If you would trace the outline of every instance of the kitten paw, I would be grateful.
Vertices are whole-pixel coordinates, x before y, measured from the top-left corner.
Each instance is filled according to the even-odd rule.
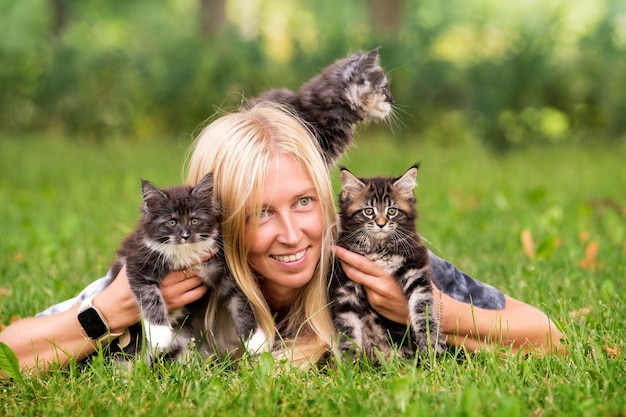
[[[254,333],[244,344],[246,351],[253,354],[258,353],[265,350],[267,340],[267,336],[259,327]]]
[[[150,346],[153,352],[162,352],[168,349],[175,335],[171,327],[163,325],[155,325],[148,322],[144,322],[145,331],[149,346]]]

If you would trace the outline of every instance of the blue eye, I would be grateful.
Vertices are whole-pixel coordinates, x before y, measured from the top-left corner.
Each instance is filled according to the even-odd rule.
[[[261,210],[259,213],[258,217],[261,219],[263,219],[267,217],[268,215],[268,211],[266,210]]]
[[[299,202],[299,205],[305,207],[311,204],[312,200],[312,198],[310,197],[302,197],[304,198],[300,198],[298,202]]]

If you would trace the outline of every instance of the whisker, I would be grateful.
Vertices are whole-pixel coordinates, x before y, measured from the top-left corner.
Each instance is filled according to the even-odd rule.
[[[406,129],[407,125],[400,116],[399,112],[412,118],[412,115],[403,109],[401,108],[407,106],[398,105],[394,105],[390,113],[385,117],[384,122],[390,129],[394,135],[398,135],[402,131]]]

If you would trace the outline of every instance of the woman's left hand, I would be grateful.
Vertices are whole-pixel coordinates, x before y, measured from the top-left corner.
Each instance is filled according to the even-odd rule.
[[[390,320],[403,324],[408,323],[409,312],[408,303],[400,287],[392,276],[388,275],[373,261],[359,254],[350,251],[339,246],[335,246],[335,255],[341,262],[343,270],[350,279],[356,283],[363,285],[367,295],[368,300],[371,305],[377,312]]]

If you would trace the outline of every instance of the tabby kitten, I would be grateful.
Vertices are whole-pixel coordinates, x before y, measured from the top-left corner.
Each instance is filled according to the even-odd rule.
[[[340,265],[335,266],[331,286],[331,297],[334,322],[339,335],[339,350],[344,354],[358,348],[371,359],[376,360],[378,352],[384,355],[390,354],[392,345],[398,346],[400,355],[407,358],[414,357],[417,349],[426,353],[431,347],[436,354],[441,354],[445,348],[444,340],[439,331],[437,315],[433,305],[430,270],[427,251],[415,229],[416,213],[414,191],[418,166],[413,166],[399,178],[382,177],[358,178],[346,169],[341,170],[342,191],[340,195],[340,226],[338,245],[366,256],[374,261],[397,280],[409,303],[410,317],[410,333],[406,326],[391,321],[376,312],[369,303],[363,287],[347,278]]]
[[[188,352],[190,343],[203,340],[203,334],[207,301],[202,300],[168,314],[160,289],[160,281],[171,272],[196,265],[195,272],[216,296],[221,315],[228,311],[240,341],[246,341],[255,329],[256,323],[252,309],[227,268],[221,251],[207,261],[200,264],[201,258],[212,252],[216,252],[221,244],[219,237],[220,215],[218,206],[213,196],[213,178],[210,172],[195,186],[175,186],[161,190],[148,181],[142,180],[142,216],[136,229],[123,242],[111,269],[110,276],[115,278],[125,264],[130,285],[142,312],[144,333],[150,362],[157,355],[164,353],[178,359]],[[132,345],[124,350],[128,353],[134,353],[137,338],[141,339],[141,328],[134,326],[131,335]],[[222,353],[236,346],[211,346]]]
[[[385,119],[392,111],[394,99],[390,92],[388,78],[380,65],[378,48],[365,53],[358,52],[346,58],[339,60],[327,67],[319,74],[301,86],[297,93],[286,89],[270,90],[247,102],[244,107],[250,107],[261,101],[270,101],[289,105],[295,109],[299,116],[311,125],[315,132],[325,159],[328,165],[333,165],[351,144],[357,123],[372,119]]]

